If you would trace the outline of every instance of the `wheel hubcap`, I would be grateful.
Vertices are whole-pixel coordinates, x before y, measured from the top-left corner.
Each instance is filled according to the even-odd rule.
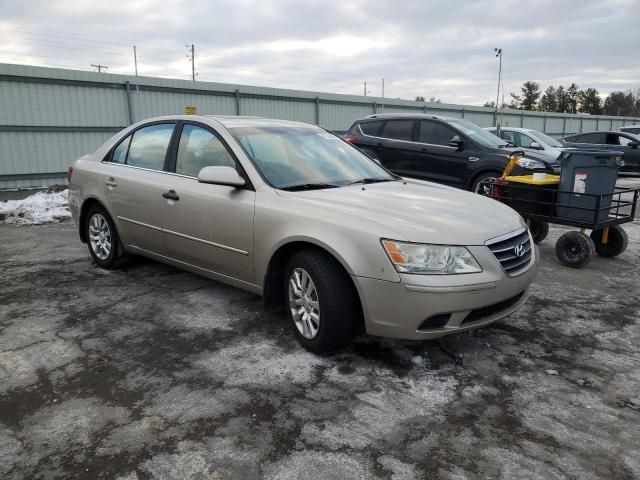
[[[111,233],[106,219],[101,214],[97,213],[91,217],[89,224],[89,239],[92,250],[97,257],[101,260],[104,260],[108,258],[111,252],[112,244]]]
[[[491,187],[491,183],[495,183],[496,179],[495,177],[487,177],[477,184],[475,189],[475,193],[476,193],[484,195],[488,195],[490,192]]]
[[[296,327],[301,335],[307,339],[311,339],[315,338],[319,330],[320,324],[320,309],[318,295],[314,284],[308,273],[303,268],[295,268],[289,279],[288,292],[289,304],[292,316]]]

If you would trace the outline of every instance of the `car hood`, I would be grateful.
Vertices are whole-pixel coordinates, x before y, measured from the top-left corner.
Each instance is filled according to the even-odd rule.
[[[527,149],[515,147],[504,147],[495,150],[509,155],[515,152],[523,152],[525,158],[528,158],[540,161],[547,164],[554,164],[556,160],[560,154],[560,151],[555,152]]]
[[[298,192],[277,191],[279,195],[334,213],[340,213],[334,217],[346,226],[350,226],[350,218],[364,221],[379,231],[380,236],[413,242],[462,245],[482,245],[488,240],[523,227],[522,219],[514,210],[494,200],[461,190],[432,183],[408,180],[399,181]],[[315,209],[310,215],[319,215]]]

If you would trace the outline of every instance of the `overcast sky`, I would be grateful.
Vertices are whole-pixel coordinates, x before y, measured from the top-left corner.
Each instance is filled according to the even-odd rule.
[[[505,98],[528,79],[545,86],[576,82],[581,88],[594,87],[605,95],[612,90],[640,89],[640,0],[483,0],[473,1],[451,0],[396,1],[215,0],[203,1],[161,0],[73,0],[0,0],[0,62],[62,67],[89,70],[92,63],[107,65],[110,73],[130,73],[134,72],[132,45],[137,45],[139,74],[189,79],[191,71],[185,44],[195,44],[198,79],[204,80],[362,95],[365,80],[371,95],[381,95],[381,79],[385,77],[385,97],[413,99],[417,95],[440,98],[443,102],[479,105],[496,98],[498,61],[492,49],[502,47]]]

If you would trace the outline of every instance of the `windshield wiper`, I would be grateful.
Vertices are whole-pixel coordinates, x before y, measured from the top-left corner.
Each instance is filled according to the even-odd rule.
[[[351,182],[345,185],[364,184],[379,183],[393,181],[397,180],[398,179],[390,178],[392,179],[386,178],[364,178]]]
[[[321,189],[336,188],[339,186],[337,185],[322,183],[307,183],[305,184],[301,184],[284,187],[280,188],[281,190],[290,191],[297,191],[310,190]]]

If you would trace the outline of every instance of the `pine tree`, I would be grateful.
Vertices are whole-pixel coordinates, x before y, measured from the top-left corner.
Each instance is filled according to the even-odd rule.
[[[587,88],[589,89],[579,91],[579,111],[582,113],[590,113],[588,114],[598,115],[602,113],[602,102],[598,92],[595,88]]]
[[[557,104],[556,91],[555,87],[549,86],[545,91],[540,100],[538,106],[538,110],[548,112],[556,112],[557,108]]]
[[[569,102],[569,98],[566,90],[561,84],[556,90],[556,111],[562,113],[567,113],[570,107]]]

